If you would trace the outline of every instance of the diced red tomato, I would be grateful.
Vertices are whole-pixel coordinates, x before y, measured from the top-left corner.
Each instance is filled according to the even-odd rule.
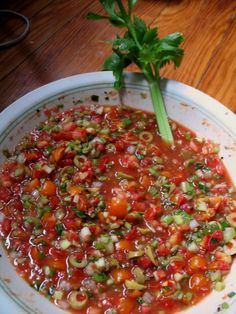
[[[111,276],[116,284],[121,284],[125,282],[127,280],[131,279],[133,276],[131,270],[127,268],[118,268],[111,271]]]
[[[191,140],[189,145],[192,150],[197,153],[198,152],[199,152],[201,148],[197,143],[192,140]]]
[[[43,155],[40,151],[36,150],[31,150],[33,151],[29,151],[25,153],[25,157],[28,162],[34,161],[40,159]]]
[[[45,264],[54,269],[58,271],[66,271],[67,267],[66,263],[66,259],[63,258],[57,259],[49,257],[46,257],[45,262]]]
[[[76,140],[77,139],[81,140],[83,142],[85,141],[87,137],[87,133],[85,129],[76,128],[76,129],[72,131],[72,139]]]
[[[141,267],[145,268],[145,269],[150,267],[154,265],[153,264],[149,257],[145,256],[142,256],[138,258],[138,263]]]
[[[141,307],[141,313],[144,314],[151,314],[152,312],[152,307],[150,306],[145,306],[147,305]]]
[[[218,260],[216,261],[211,262],[208,266],[208,269],[213,270],[229,271],[231,267],[232,266],[228,263],[223,261]]]
[[[0,187],[0,200],[6,202],[6,203],[10,201],[12,197],[12,194],[9,189],[4,187]]]
[[[7,218],[6,217],[0,225],[0,231],[2,231],[3,235],[6,236],[11,232],[11,220]]]
[[[58,162],[63,156],[65,149],[64,147],[58,147],[52,151],[52,156],[54,160],[54,161]]]
[[[28,192],[30,193],[34,191],[38,186],[39,188],[40,182],[38,178],[36,178],[34,179],[27,183],[27,184],[24,189],[26,191],[24,192]]]
[[[196,255],[194,256],[188,260],[188,265],[191,271],[196,272],[194,271],[205,270],[207,267],[207,261],[205,257],[198,255]]]
[[[218,231],[215,231],[210,235],[204,237],[203,240],[203,247],[207,249],[209,251],[213,251],[219,246],[221,242],[224,238],[223,232],[220,230],[216,230]]]
[[[139,233],[136,228],[131,229],[126,235],[125,238],[128,240],[135,240],[139,234]]]
[[[68,131],[73,131],[77,127],[75,122],[66,122],[68,123],[63,123],[62,126],[63,131],[70,132]]]
[[[160,281],[152,280],[150,280],[148,284],[148,289],[150,289],[150,291],[157,291],[159,290],[161,285],[160,286]]]
[[[39,179],[43,177],[45,174],[46,173],[42,170],[38,170],[34,169],[32,171],[32,177],[35,178]]]
[[[56,194],[56,187],[55,183],[51,182],[53,181],[48,180],[46,181],[45,182],[40,192],[42,195],[47,196],[51,196]]]
[[[1,183],[2,187],[7,188],[11,187],[11,186],[13,182],[11,181],[13,181],[10,175],[8,174],[1,174],[0,177],[0,185]]]
[[[178,205],[180,206],[186,203],[188,199],[187,199],[186,195],[182,194],[181,194],[179,195],[178,196]]]
[[[134,169],[138,167],[138,160],[136,156],[132,155],[124,155],[120,157],[120,160],[119,160],[122,167],[130,169]]]
[[[116,149],[116,151],[121,152],[125,150],[126,146],[125,142],[121,140],[117,140],[119,141],[116,141],[115,145]]]
[[[152,219],[156,218],[156,216],[162,212],[162,210],[160,206],[154,206],[156,207],[151,207],[145,211],[144,216],[146,220],[154,220]]]
[[[192,275],[189,280],[189,285],[190,289],[197,291],[206,292],[208,292],[210,288],[210,281],[208,277],[202,272],[197,272]]]
[[[183,260],[178,260],[174,261],[175,260],[171,261],[167,267],[168,271],[170,271],[172,273],[176,273],[185,268],[186,264],[187,263]]]
[[[47,213],[45,213],[42,219],[42,223],[43,227],[47,230],[54,229],[56,224],[56,219],[54,215],[49,212]]]
[[[135,303],[136,301],[134,299],[130,298],[126,297],[128,298],[122,298],[119,302],[118,309],[118,313],[121,314],[128,314],[132,313],[133,308],[135,307]]]
[[[60,199],[55,195],[53,195],[49,197],[49,202],[51,207],[55,209],[58,205],[60,203]]]
[[[120,250],[127,250],[129,251],[134,249],[134,245],[133,241],[123,239],[121,240],[116,244],[116,248]]]
[[[113,197],[108,207],[108,211],[111,216],[115,216],[118,218],[123,218],[127,215],[128,211],[127,209],[128,207],[128,203],[126,199],[125,198]]]
[[[159,245],[156,251],[157,255],[160,256],[166,256],[170,254],[171,252],[170,248],[166,247],[167,246],[163,243]]]

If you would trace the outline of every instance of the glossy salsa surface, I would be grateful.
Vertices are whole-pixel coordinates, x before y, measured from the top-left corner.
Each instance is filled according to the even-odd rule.
[[[9,256],[20,275],[33,287],[61,308],[79,313],[98,314],[154,313],[169,314],[186,308],[199,301],[213,289],[220,290],[224,288],[224,277],[230,270],[233,256],[236,252],[236,214],[235,191],[219,155],[219,147],[212,142],[198,138],[194,133],[170,120],[176,145],[170,147],[163,142],[158,134],[154,114],[122,106],[81,106],[52,116],[24,138],[2,167],[0,174],[0,236]]]

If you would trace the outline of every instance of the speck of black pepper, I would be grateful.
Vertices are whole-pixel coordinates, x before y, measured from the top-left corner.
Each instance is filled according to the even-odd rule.
[[[92,95],[91,98],[92,101],[98,102],[99,100],[99,96],[95,95]]]
[[[109,97],[107,97],[109,96],[105,97],[105,100],[109,101]]]
[[[223,156],[219,158],[222,160],[225,158]]]
[[[0,255],[0,259],[2,257],[1,253]]]
[[[38,114],[40,111],[40,109],[35,110],[37,111]]]

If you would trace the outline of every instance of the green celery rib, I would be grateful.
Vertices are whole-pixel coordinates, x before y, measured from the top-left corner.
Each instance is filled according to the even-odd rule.
[[[159,85],[157,81],[151,81],[153,82],[149,82],[149,87],[152,99],[152,101],[156,117],[158,124],[159,131],[162,138],[165,142],[169,144],[173,144],[174,142],[173,136],[172,133],[167,116],[163,98],[160,89]]]

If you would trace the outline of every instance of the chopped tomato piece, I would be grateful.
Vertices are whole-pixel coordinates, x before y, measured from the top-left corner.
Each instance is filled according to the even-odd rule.
[[[76,140],[77,139],[81,140],[83,142],[85,141],[87,137],[87,133],[85,129],[82,129],[78,128],[72,131],[72,139]]]
[[[12,196],[12,194],[8,188],[0,187],[0,200],[1,200],[5,202],[9,202],[11,200]]]
[[[83,190],[78,186],[73,185],[69,187],[68,190],[67,190],[70,195],[74,196],[78,194],[81,194]]]
[[[59,147],[57,148],[52,151],[52,156],[54,160],[55,161],[57,162],[58,161],[62,158],[64,153],[65,149],[64,147]]]
[[[210,281],[203,272],[197,272],[192,275],[189,280],[189,285],[190,289],[197,291],[206,292],[208,292],[210,288]]]
[[[143,292],[139,290],[130,290],[127,292],[127,296],[130,298],[132,298],[137,299],[135,298],[139,297],[143,295]]]
[[[118,268],[111,271],[111,276],[116,284],[121,284],[125,282],[127,280],[132,278],[133,276],[131,270],[127,268]]]
[[[135,302],[136,302],[134,299],[130,298],[126,297],[128,298],[122,298],[119,303],[118,308],[118,313],[121,314],[130,314],[135,306]]]
[[[133,241],[130,241],[128,240],[123,239],[119,241],[116,246],[118,248],[116,249],[123,250],[133,250],[134,248],[134,246]]]
[[[108,207],[108,211],[111,216],[115,216],[118,218],[124,218],[128,213],[128,209],[127,211],[128,206],[128,202],[127,202],[126,198],[113,197]]]
[[[6,217],[0,225],[0,231],[2,231],[3,235],[6,236],[10,233],[12,228],[11,227],[11,220],[7,218]]]
[[[125,237],[127,240],[135,240],[139,234],[138,230],[135,228],[134,228],[128,232]]]
[[[43,195],[48,196],[55,195],[56,193],[56,187],[55,183],[51,182],[53,181],[48,180],[46,181],[45,181],[43,186],[40,192]]]
[[[145,211],[144,216],[146,220],[153,220],[156,216],[162,212],[162,211],[160,206],[156,207],[158,206],[154,207],[151,207]]]
[[[126,147],[126,145],[124,141],[120,140],[118,140],[117,142],[116,140],[115,146],[117,151],[120,152],[124,151]]]
[[[33,246],[30,252],[30,255],[33,261],[34,262],[38,262],[40,259],[40,252],[37,247],[34,246],[34,248]]]
[[[28,192],[30,193],[36,189],[38,186],[39,188],[40,182],[38,178],[36,178],[32,180],[28,183],[27,184],[24,189],[26,191],[24,192]]]
[[[203,247],[207,249],[209,251],[213,251],[219,246],[221,242],[224,238],[223,232],[220,230],[216,230],[218,231],[214,231],[211,235],[203,237]]]
[[[145,268],[145,269],[150,267],[154,265],[153,264],[149,257],[145,256],[142,256],[138,258],[138,263],[141,267]]]
[[[60,258],[61,259],[56,259],[52,257],[51,259],[51,257],[47,257],[45,260],[45,264],[54,269],[60,271],[66,271],[67,267],[66,263],[66,259]]]
[[[231,267],[232,266],[228,263],[223,261],[218,260],[213,262],[212,262],[208,265],[208,269],[212,270],[216,270],[229,271]]]
[[[56,223],[56,219],[54,215],[55,214],[52,214],[48,212],[46,213],[45,213],[42,219],[42,223],[43,227],[47,230],[54,229]]]
[[[190,270],[194,271],[205,270],[207,266],[207,261],[205,257],[197,255],[194,256],[188,260],[188,265],[190,269]]]

